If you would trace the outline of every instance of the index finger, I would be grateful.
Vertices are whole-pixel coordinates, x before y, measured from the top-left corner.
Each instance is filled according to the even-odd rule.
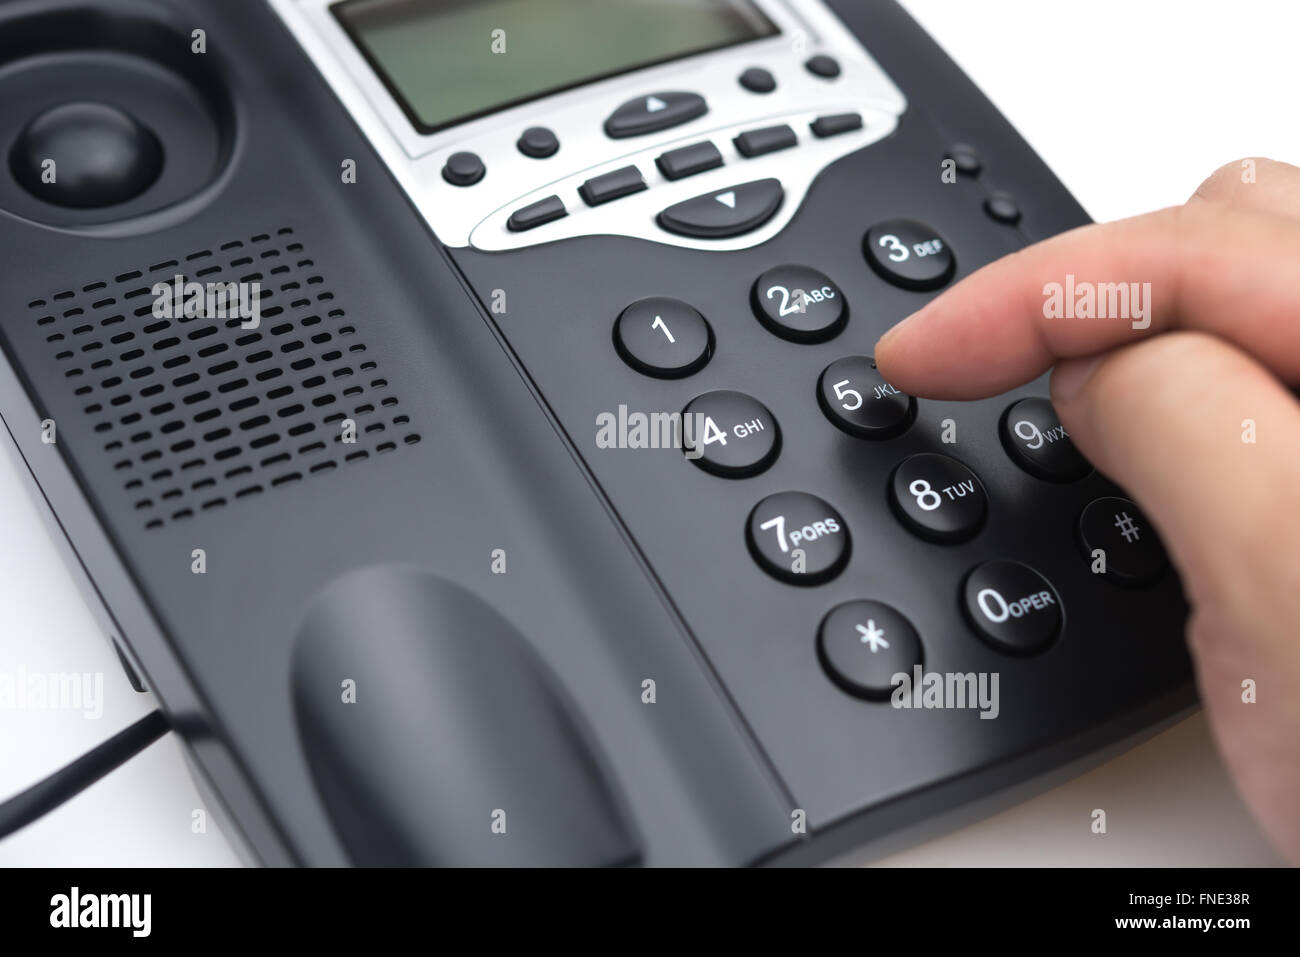
[[[1207,332],[1234,343],[1287,382],[1300,382],[1300,322],[1295,322],[1300,285],[1300,230],[1294,221],[1253,208],[1197,202],[1111,223],[1082,227],[1027,248],[980,269],[886,333],[873,353],[883,375],[902,390],[922,397],[969,400],[996,394],[1039,376],[1061,358],[1093,355],[1176,327]]]

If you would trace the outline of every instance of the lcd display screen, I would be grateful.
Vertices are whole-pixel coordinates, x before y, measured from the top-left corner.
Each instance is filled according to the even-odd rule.
[[[345,0],[330,9],[422,134],[579,85],[654,64],[777,34],[777,27],[749,0]]]

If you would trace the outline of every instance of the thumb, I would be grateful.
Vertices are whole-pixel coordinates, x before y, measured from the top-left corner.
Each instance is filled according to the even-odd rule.
[[[1062,361],[1052,376],[1053,403],[1079,449],[1139,502],[1166,543],[1194,607],[1188,634],[1203,701],[1219,746],[1243,796],[1275,844],[1295,862],[1300,858],[1300,406],[1273,375],[1233,345],[1203,333],[1174,332],[1096,357]]]

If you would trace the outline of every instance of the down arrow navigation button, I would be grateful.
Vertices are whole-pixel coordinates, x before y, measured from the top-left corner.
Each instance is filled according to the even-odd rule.
[[[763,225],[777,212],[783,200],[783,189],[778,179],[768,178],[710,192],[670,206],[658,214],[657,221],[662,228],[681,235],[704,238],[723,238],[742,234]]]

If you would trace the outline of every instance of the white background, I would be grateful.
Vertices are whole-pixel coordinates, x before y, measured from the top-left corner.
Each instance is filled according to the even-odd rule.
[[[904,5],[978,83],[1097,219],[1112,219],[1183,201],[1215,166],[1243,156],[1260,154],[1300,164],[1300,124],[1297,120],[1299,4],[1282,0],[906,0]],[[1279,862],[1245,812],[1212,749],[1203,718],[1198,716],[1080,778],[987,820],[887,859],[891,864],[1269,864]],[[151,697],[133,693],[62,565],[10,456],[0,456],[0,672],[87,672],[104,674],[104,717],[92,721],[75,712],[0,710],[0,800],[60,767],[153,708]],[[173,734],[57,811],[0,844],[0,865],[228,865],[237,859],[214,826],[201,835],[191,832],[192,810],[203,806],[188,776]],[[1090,811],[1100,806],[1108,812],[1108,834],[1090,834]]]

